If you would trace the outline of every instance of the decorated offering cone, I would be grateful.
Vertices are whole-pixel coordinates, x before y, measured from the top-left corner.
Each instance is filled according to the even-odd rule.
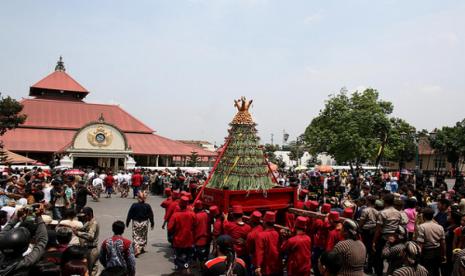
[[[212,188],[228,190],[267,190],[276,185],[272,182],[268,165],[264,155],[263,149],[259,146],[259,138],[257,134],[256,126],[249,111],[252,101],[248,101],[243,97],[235,102],[235,107],[239,110],[230,124],[229,135],[226,140],[224,151],[218,164],[212,175],[207,187]]]

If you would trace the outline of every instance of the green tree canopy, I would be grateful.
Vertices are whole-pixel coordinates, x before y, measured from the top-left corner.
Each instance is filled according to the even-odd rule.
[[[374,161],[384,138],[387,132],[390,128],[390,122],[388,115],[392,113],[393,107],[391,103],[387,101],[380,100],[378,91],[370,88],[362,92],[357,91],[350,95],[343,91],[335,95],[331,95],[324,108],[311,122],[304,134],[304,139],[308,146],[311,154],[315,154],[323,152],[331,155],[340,163],[358,164],[369,161]]]
[[[456,170],[457,171],[459,161],[461,156],[463,156],[465,152],[465,119],[460,122],[457,122],[455,126],[451,127],[446,126],[437,131],[435,137],[430,139],[431,144],[432,148],[443,154],[447,157],[447,161],[451,163]]]
[[[417,148],[415,141],[416,137],[416,129],[403,119],[397,118],[390,118],[390,125],[389,130],[387,133],[387,137],[386,144],[384,150],[384,158],[390,160],[399,162],[399,168],[403,168],[404,163],[410,161],[414,159],[416,154]]]
[[[6,133],[6,131],[10,130],[15,128],[26,120],[26,115],[19,113],[23,110],[23,105],[14,99],[9,96],[3,98],[0,93],[0,136]]]

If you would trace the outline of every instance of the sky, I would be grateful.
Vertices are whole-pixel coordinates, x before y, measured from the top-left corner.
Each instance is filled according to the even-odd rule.
[[[158,134],[175,139],[199,139],[222,144],[235,111],[233,100],[243,96],[255,100],[251,110],[263,143],[269,143],[273,133],[275,143],[281,143],[284,129],[293,139],[300,134],[323,107],[330,94],[338,93],[345,86],[350,92],[371,87],[379,90],[381,99],[394,103],[393,116],[401,117],[419,129],[431,130],[436,127],[451,125],[465,117],[465,1],[403,0],[368,1],[242,0],[84,1],[30,1],[0,1],[0,92],[18,99],[27,97],[30,86],[53,71],[58,57],[62,55],[68,73],[90,91],[87,102],[117,104],[156,130]]]

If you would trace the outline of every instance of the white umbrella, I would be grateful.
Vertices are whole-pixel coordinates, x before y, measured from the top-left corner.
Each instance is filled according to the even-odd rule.
[[[307,167],[304,165],[299,165],[299,166],[294,169],[296,170],[307,170]]]
[[[197,174],[201,172],[199,169],[193,168],[190,168],[186,169],[186,172],[190,174]]]

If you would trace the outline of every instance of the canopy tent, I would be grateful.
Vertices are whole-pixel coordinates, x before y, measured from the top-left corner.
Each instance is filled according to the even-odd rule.
[[[4,162],[10,164],[33,164],[38,162],[35,160],[7,150],[3,149],[2,151],[1,149],[1,154],[6,156],[6,157]]]

